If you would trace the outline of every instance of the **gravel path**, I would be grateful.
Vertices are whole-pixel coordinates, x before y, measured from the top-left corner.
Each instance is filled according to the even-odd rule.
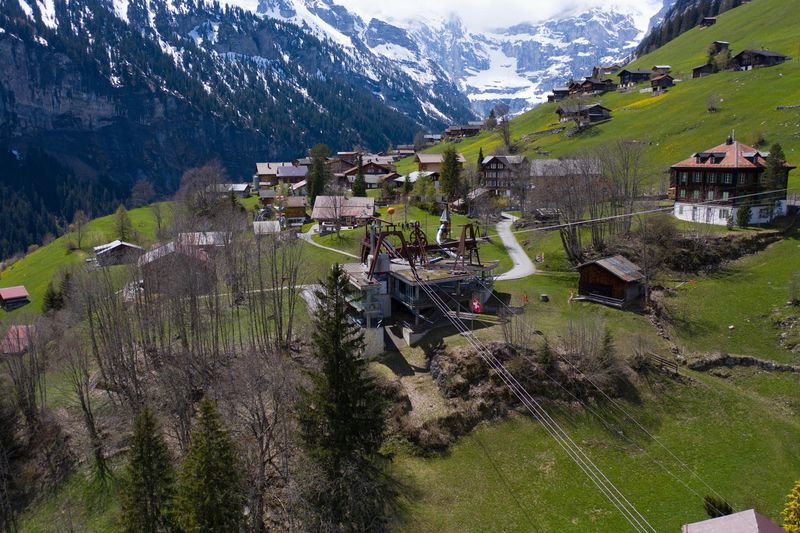
[[[514,265],[512,269],[496,277],[495,280],[504,281],[523,279],[536,273],[536,268],[530,258],[521,246],[511,230],[514,221],[520,218],[508,213],[502,212],[503,220],[496,225],[497,231]]]

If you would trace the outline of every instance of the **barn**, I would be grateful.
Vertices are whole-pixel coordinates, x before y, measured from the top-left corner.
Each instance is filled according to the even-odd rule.
[[[0,288],[0,307],[6,311],[11,311],[27,304],[30,302],[29,294],[24,286],[16,286],[14,287]]]
[[[579,299],[593,301],[616,307],[625,307],[634,303],[640,299],[643,294],[643,288],[642,283],[644,276],[639,267],[622,256],[618,255],[582,264],[577,268],[580,274],[579,289]]]

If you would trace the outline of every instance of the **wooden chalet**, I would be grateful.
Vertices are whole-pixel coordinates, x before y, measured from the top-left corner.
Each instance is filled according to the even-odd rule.
[[[525,156],[499,155],[484,157],[479,169],[481,186],[496,195],[501,195],[510,196],[513,189],[520,180],[528,180],[530,172],[530,162]]]
[[[317,196],[314,202],[311,218],[323,225],[357,226],[365,224],[375,216],[375,199],[368,197],[322,196]]]
[[[609,66],[594,66],[592,72],[591,78],[598,79],[604,79],[616,74],[622,69],[619,65],[611,65]]]
[[[94,248],[95,258],[98,266],[105,267],[135,263],[141,255],[145,253],[144,248],[133,244],[118,240],[114,241]]]
[[[620,255],[610,257],[582,264],[578,268],[580,275],[578,291],[579,299],[592,301],[619,308],[626,307],[638,301],[643,295],[643,285],[644,275],[639,267]]]
[[[553,198],[558,196],[558,192],[563,188],[565,184],[578,178],[588,177],[596,188],[604,187],[602,168],[599,161],[590,159],[565,159],[532,159],[529,164],[530,182],[532,200],[541,207],[559,207],[554,202]]]
[[[432,145],[439,144],[442,140],[443,137],[442,134],[427,134],[425,135],[424,136],[424,140],[428,145]]]
[[[443,136],[443,140],[452,141],[456,141],[475,136],[481,132],[484,126],[482,122],[471,122],[465,125],[452,126],[445,129]]]
[[[253,180],[258,183],[260,188],[274,186],[277,182],[277,176],[278,168],[286,166],[292,166],[292,162],[266,162],[262,163],[256,163],[256,173]]]
[[[548,102],[557,102],[569,98],[571,94],[571,87],[557,87],[553,89],[552,94],[548,95]]]
[[[277,172],[277,177],[278,183],[287,184],[294,184],[299,182],[305,180],[308,174],[309,168],[306,166],[298,165],[300,166],[288,166],[280,167]]]
[[[0,343],[0,355],[7,356],[14,356],[24,354],[30,347],[34,332],[34,325],[11,325]]]
[[[730,67],[733,70],[751,70],[755,68],[760,68],[776,66],[785,62],[790,58],[787,55],[780,53],[767,50],[745,50],[731,58]]]
[[[578,86],[578,90],[573,92],[573,94],[579,93],[586,94],[600,94],[611,91],[616,90],[617,86],[615,82],[611,79],[600,79],[587,77]]]
[[[265,207],[271,205],[275,203],[278,196],[278,192],[273,189],[265,189],[259,191],[259,198],[261,205]]]
[[[308,199],[304,196],[292,196],[285,199],[283,205],[282,214],[285,219],[287,224],[291,226],[298,225],[302,225],[308,218]]]
[[[715,25],[717,21],[717,17],[704,17],[701,19],[700,26],[703,27],[709,27]]]
[[[630,87],[639,83],[648,81],[651,77],[652,71],[629,69],[624,69],[619,72],[620,84],[621,87]]]
[[[706,63],[692,69],[692,78],[700,78],[714,73],[714,65],[711,63]]]
[[[12,287],[0,288],[0,308],[6,311],[11,311],[21,307],[30,303],[30,297],[27,289],[23,286],[14,286]]]
[[[578,104],[576,105],[562,105],[556,111],[560,118],[560,122],[567,122],[573,119],[583,125],[611,119],[611,110],[599,104]]]
[[[769,223],[774,217],[783,214],[786,208],[786,192],[758,195],[769,190],[761,178],[765,170],[769,152],[761,151],[734,140],[730,136],[724,144],[697,153],[671,167],[670,176],[670,188],[675,190],[674,215],[681,220],[726,225],[729,219],[735,220],[737,209],[746,202],[751,208],[751,224]],[[789,170],[794,170],[794,166],[785,163],[786,178],[777,188],[787,188]]]
[[[667,65],[654,65],[651,70],[651,77],[655,77],[669,74],[671,71],[671,66]]]
[[[713,56],[730,50],[730,42],[724,41],[716,40],[718,41],[713,41],[710,47],[710,52]]]
[[[443,153],[435,154],[418,153],[415,158],[418,165],[418,170],[421,172],[431,172],[440,173],[444,157]],[[462,154],[457,154],[458,163],[463,167],[466,162],[466,160]]]
[[[651,79],[651,86],[654,92],[658,92],[663,91],[669,88],[674,86],[674,79],[668,74],[664,74],[658,76]]]
[[[141,272],[144,290],[156,294],[165,294],[184,295],[194,291],[204,294],[208,293],[214,285],[215,277],[214,268],[207,251],[200,247],[188,245],[178,241],[173,241],[143,254],[136,263]]]

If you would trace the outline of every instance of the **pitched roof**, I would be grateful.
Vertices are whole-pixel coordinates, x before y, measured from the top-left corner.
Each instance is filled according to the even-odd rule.
[[[649,76],[652,72],[647,70],[631,69],[623,69],[618,73],[618,77],[625,73],[634,74],[647,75]]]
[[[16,299],[29,298],[28,292],[24,286],[12,286],[14,287],[0,288],[0,300],[9,300]]]
[[[778,526],[762,515],[752,509],[741,512],[682,526],[681,533],[785,533],[784,529]]]
[[[416,157],[420,164],[431,164],[442,163],[444,158],[444,153],[431,154],[423,153],[418,153]],[[467,161],[461,153],[457,154],[457,158],[460,163],[464,163]]]
[[[308,207],[308,199],[304,196],[291,196],[286,198],[285,202],[285,206],[294,208],[301,207]]]
[[[256,163],[257,174],[262,175],[275,175],[279,167],[286,166],[291,166],[291,162],[264,162],[262,163]]]
[[[584,111],[589,112],[595,109],[600,109],[605,110],[610,112],[611,110],[599,104],[582,104],[578,105],[565,105],[561,106],[557,109],[556,113],[561,114],[574,114],[584,112]]]
[[[280,178],[286,177],[291,178],[301,178],[305,177],[308,173],[308,167],[300,165],[302,166],[285,166],[278,168],[277,173],[277,177]]]
[[[350,218],[365,219],[373,216],[375,207],[375,199],[370,197],[319,196],[315,199],[315,202],[312,214],[312,218],[316,220],[328,220],[347,217]]]
[[[530,169],[530,177],[562,177],[574,174],[579,170],[590,169],[592,173],[598,175],[602,174],[601,164],[598,160],[578,159],[532,159]]]
[[[737,141],[733,141],[729,145],[727,142],[702,152],[697,152],[690,157],[674,165],[670,168],[708,168],[712,169],[721,168],[763,168],[766,163],[766,158],[770,153],[761,151]],[[785,164],[785,168],[792,169],[796,167]]]
[[[254,229],[254,233],[257,235],[275,234],[279,233],[283,230],[279,221],[256,221],[253,223]]]
[[[292,191],[296,191],[306,186],[307,184],[307,180],[303,180],[291,185]]]
[[[781,53],[768,50],[745,50],[735,55],[734,58],[742,55],[748,53],[755,55],[760,55],[766,57],[775,57],[788,58],[788,56]]]
[[[93,248],[95,254],[99,255],[121,247],[126,248],[130,248],[138,250],[144,251],[144,248],[124,241],[116,240],[109,243],[97,246]]]
[[[668,74],[665,74],[658,76],[651,79],[651,83],[652,82],[658,81],[666,79],[673,80],[674,78]]]
[[[483,159],[482,164],[486,165],[493,160],[498,160],[508,166],[517,166],[522,164],[527,161],[527,157],[523,156],[515,155],[490,155],[492,156],[487,156]]]
[[[9,355],[19,354],[27,350],[30,345],[30,343],[34,328],[32,325],[12,325],[8,330],[4,338],[0,343],[0,354]]]
[[[637,281],[644,278],[644,276],[639,267],[621,255],[616,255],[610,257],[582,264],[578,267],[579,269],[593,264],[599,266],[621,280],[627,282]]]
[[[154,249],[146,253],[139,257],[137,264],[140,267],[150,264],[169,255],[175,254],[179,254],[196,259],[202,262],[206,262],[209,258],[206,252],[195,247],[177,244],[174,240],[164,245]]]

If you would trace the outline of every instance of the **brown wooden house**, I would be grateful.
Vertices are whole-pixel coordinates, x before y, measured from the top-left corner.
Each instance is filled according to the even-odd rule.
[[[581,104],[579,105],[562,105],[556,111],[560,118],[560,122],[566,122],[571,120],[575,120],[581,124],[588,124],[598,122],[605,120],[611,119],[611,110],[599,104],[593,104],[585,105]]]
[[[530,168],[530,162],[525,156],[493,155],[484,158],[479,169],[481,184],[482,187],[491,191],[495,194],[510,196],[512,189],[522,180],[529,181]]]
[[[714,73],[714,66],[710,63],[706,63],[696,67],[692,69],[692,78],[700,78]]]
[[[578,268],[580,275],[578,291],[580,299],[594,301],[616,307],[626,307],[638,301],[643,295],[643,284],[644,276],[639,267],[621,255],[614,256],[582,264]]]
[[[668,74],[664,74],[651,79],[651,87],[654,92],[658,92],[663,91],[669,88],[674,86],[674,79]]]
[[[652,72],[646,70],[624,69],[618,73],[620,80],[620,87],[629,87],[636,84],[648,81],[651,78]]]
[[[28,292],[24,286],[13,286],[15,287],[0,288],[0,308],[6,311],[10,311],[28,304],[30,301]]]
[[[784,54],[767,50],[744,50],[732,58],[730,64],[731,69],[736,70],[751,70],[755,68],[761,68],[775,66],[784,63],[790,58]]]
[[[703,17],[700,23],[701,28],[702,27],[709,27],[715,25],[717,21],[717,17]]]

